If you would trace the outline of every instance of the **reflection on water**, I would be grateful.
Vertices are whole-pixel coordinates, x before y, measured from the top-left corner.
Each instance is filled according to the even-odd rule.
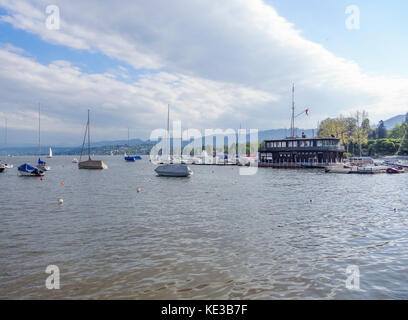
[[[128,164],[120,157],[101,157],[110,167],[105,171],[79,171],[69,157],[57,157],[49,161],[53,170],[47,173],[44,179],[18,177],[16,168],[0,175],[0,298],[51,299],[55,298],[108,299],[132,298],[137,299],[266,299],[315,298],[357,299],[408,298],[408,206],[408,175],[376,175],[370,176],[325,174],[321,171],[260,169],[256,176],[239,176],[237,167],[193,166],[194,176],[186,179],[159,178],[155,176],[152,165],[146,160]],[[46,266],[56,264],[61,270],[61,290],[45,289]],[[346,289],[346,267],[355,264],[360,267],[360,292]],[[28,159],[12,158],[15,167]],[[58,206],[58,198],[64,199],[64,206]]]

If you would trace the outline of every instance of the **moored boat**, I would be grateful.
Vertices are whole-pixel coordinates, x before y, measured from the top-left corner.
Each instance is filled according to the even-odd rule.
[[[175,177],[187,177],[193,174],[192,170],[186,165],[182,164],[167,164],[159,166],[158,166],[155,170],[158,176]]]
[[[6,169],[5,165],[0,163],[0,173],[4,171]]]
[[[29,164],[26,163],[18,167],[18,171],[21,176],[32,176],[30,177],[39,176],[43,176],[44,174],[44,172],[39,168],[33,166]]]
[[[107,169],[108,168],[106,164],[103,161],[99,160],[94,160],[90,158],[89,159],[85,161],[79,162],[78,167],[80,169],[99,170]]]
[[[182,158],[180,154],[180,161],[177,160],[179,163],[173,163],[174,155],[173,156],[173,160],[170,154],[165,152],[165,157],[171,160],[168,164],[164,163],[163,165],[159,165],[155,170],[158,176],[175,177],[187,177],[192,175],[193,171],[185,164],[180,164]],[[168,105],[167,129],[167,144],[166,151],[170,151],[169,129],[170,109],[170,105]],[[163,156],[162,159],[163,161]]]
[[[88,110],[88,120],[86,126],[85,134],[81,152],[81,156],[78,164],[78,168],[80,169],[95,170],[99,170],[108,169],[108,166],[101,160],[95,160],[91,159],[90,148],[90,110]],[[85,139],[88,134],[88,160],[84,161],[81,161],[82,156],[85,143]]]
[[[37,167],[44,171],[50,171],[51,169],[51,167],[46,164],[46,162],[41,160],[41,158],[38,159],[38,163]]]
[[[402,168],[388,168],[386,172],[389,174],[400,174],[405,173],[405,170]]]

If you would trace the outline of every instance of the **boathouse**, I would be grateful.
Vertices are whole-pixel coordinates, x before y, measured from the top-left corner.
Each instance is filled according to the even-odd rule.
[[[307,138],[304,134],[301,138],[289,138],[277,140],[266,140],[263,142],[259,151],[259,166],[268,167],[324,167],[331,164],[342,162],[345,149],[340,144],[340,139],[336,138]]]

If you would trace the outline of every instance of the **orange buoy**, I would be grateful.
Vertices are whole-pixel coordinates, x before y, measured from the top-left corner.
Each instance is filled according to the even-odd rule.
[[[137,192],[140,193],[141,191],[141,189],[139,188],[137,188]]]
[[[61,185],[64,185],[66,183],[62,182],[61,181]]]

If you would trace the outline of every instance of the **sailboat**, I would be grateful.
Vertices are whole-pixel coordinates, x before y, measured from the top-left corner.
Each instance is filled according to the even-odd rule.
[[[158,176],[173,177],[187,177],[193,174],[193,171],[185,164],[181,164],[183,163],[178,164],[168,163],[170,164],[165,164],[158,166],[155,170]],[[170,104],[169,106],[168,104],[168,109],[167,130],[167,146],[170,147],[170,144],[169,135],[170,137],[169,128]],[[169,152],[170,154],[170,150],[168,150]]]
[[[18,167],[18,172],[19,172],[21,176],[29,176],[31,177],[42,176],[44,175],[44,171],[37,167],[35,167],[29,164],[26,163]]]
[[[51,170],[51,167],[46,164],[46,162],[41,160],[41,121],[40,104],[39,107],[39,125],[38,142],[39,151],[38,156],[39,156],[37,166],[40,169],[44,171],[48,171]]]
[[[85,133],[82,148],[80,159],[78,164],[78,168],[80,169],[97,170],[108,169],[107,165],[102,161],[100,160],[93,160],[91,159],[90,148],[90,111],[88,108],[88,121],[87,121]],[[88,134],[88,160],[84,161],[81,161],[83,153],[85,143],[85,139]]]
[[[49,156],[48,154],[47,158],[52,158],[53,156],[52,148],[50,146],[49,151]]]
[[[124,156],[124,160],[127,162],[135,162],[136,160],[134,156],[128,156],[126,152],[125,152]],[[127,145],[129,149],[130,143],[129,128],[128,129],[128,145]]]

